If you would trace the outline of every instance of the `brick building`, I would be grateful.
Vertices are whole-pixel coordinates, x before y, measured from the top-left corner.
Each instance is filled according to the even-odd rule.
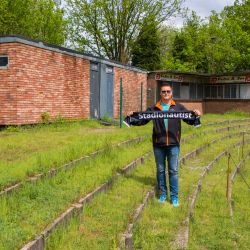
[[[131,66],[62,47],[46,43],[40,40],[36,40],[18,35],[7,35],[5,36],[0,36],[0,125],[21,124],[29,124],[38,123],[43,112],[49,113],[52,119],[59,115],[72,119],[93,117],[94,118],[101,118],[106,114],[115,118],[119,117],[120,113],[120,78],[122,78],[123,92],[123,115],[132,110],[141,110],[141,81],[143,84],[143,109],[146,109],[147,103],[147,70]]]
[[[233,109],[250,113],[250,70],[238,72],[234,72],[215,74],[206,74],[168,70],[163,70],[161,71],[157,71],[151,72],[148,76],[148,86],[147,91],[148,97],[147,102],[147,106],[152,106],[156,101],[156,95],[158,101],[160,98],[160,87],[163,82],[167,82],[171,84],[173,91],[173,99],[182,104],[189,110],[197,109],[201,110],[203,114],[209,113],[220,114]]]

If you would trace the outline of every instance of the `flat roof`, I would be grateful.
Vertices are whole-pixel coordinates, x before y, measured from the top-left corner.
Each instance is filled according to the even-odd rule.
[[[108,59],[95,56],[91,54],[81,52],[61,46],[56,45],[48,43],[38,39],[34,39],[16,34],[11,34],[13,35],[1,35],[0,38],[0,44],[5,43],[15,43],[15,42],[24,44],[39,48],[57,52],[89,60],[89,61],[94,62],[102,63],[110,66],[117,67],[137,72],[147,74],[148,72],[147,70],[142,68],[129,65],[123,63]]]
[[[149,72],[149,74],[154,73],[168,73],[177,74],[190,75],[196,77],[215,77],[231,75],[237,75],[250,74],[250,70],[239,71],[229,72],[222,73],[210,74],[203,73],[189,72],[182,71],[168,70],[156,70],[158,71],[153,71]]]

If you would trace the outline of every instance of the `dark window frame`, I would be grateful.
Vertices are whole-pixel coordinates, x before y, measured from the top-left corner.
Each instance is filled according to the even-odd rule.
[[[0,55],[0,58],[7,57],[7,64],[4,66],[0,66],[0,69],[8,69],[9,67],[9,55]]]
[[[236,99],[240,98],[240,86],[237,84],[222,84],[218,85],[205,85],[205,98],[203,99]],[[223,96],[222,97],[218,97],[219,93],[219,88],[222,87],[222,92]],[[216,92],[214,96],[212,98],[212,88],[213,88],[216,87]],[[206,92],[206,89],[210,91]],[[210,92],[209,94],[208,96],[208,92]],[[234,97],[231,96],[235,95],[234,96]]]

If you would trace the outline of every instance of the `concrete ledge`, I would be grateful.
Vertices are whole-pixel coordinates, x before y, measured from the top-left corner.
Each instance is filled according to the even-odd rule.
[[[96,160],[95,159],[97,156],[99,152],[97,151],[96,151],[91,154],[90,155],[90,156],[92,160]]]
[[[194,193],[192,201],[190,206],[193,210],[194,208],[197,197],[199,189],[198,186],[197,186]]]
[[[67,212],[65,212],[52,223],[46,228],[45,229],[42,233],[43,236],[44,234],[44,239],[46,239],[50,233],[51,234],[59,225],[63,225],[67,226],[71,218],[73,217],[75,208],[74,207],[70,207],[70,208],[65,211]]]
[[[194,211],[196,201],[197,199],[198,193],[201,192],[202,188],[202,184],[203,180],[205,177],[206,173],[209,173],[209,171],[216,162],[221,159],[222,156],[227,155],[229,150],[235,146],[237,144],[242,144],[242,141],[239,141],[241,142],[232,145],[227,149],[220,154],[211,162],[209,164],[205,169],[202,175],[201,176],[200,180],[199,180],[190,204],[189,214],[187,219],[188,223],[188,224],[185,231],[184,230],[185,234],[183,237],[186,239],[186,244],[180,249],[187,249],[188,244],[189,224],[189,219],[193,221],[194,221],[195,217],[195,209]],[[234,175],[236,175],[238,168],[245,160],[245,159],[250,153],[250,151],[249,151],[246,156],[238,165],[235,170]],[[230,205],[230,213],[232,217],[232,203],[234,206],[234,201],[232,201],[231,199]],[[231,198],[232,184],[233,177],[232,179],[231,177],[230,194],[230,200]],[[240,134],[241,134],[245,132],[240,132]],[[239,136],[239,133],[237,133],[238,134]]]
[[[20,183],[16,184],[8,188],[7,188],[4,190],[0,192],[0,196],[4,194],[7,194],[5,195],[10,196],[12,192],[18,188],[20,188],[23,184],[24,183]]]
[[[234,178],[235,178],[237,173],[238,173],[240,168],[243,163],[244,162],[245,162],[247,157],[250,153],[250,151],[248,151],[245,156],[244,159],[242,159],[236,167],[233,174],[232,175],[231,180],[230,178],[231,183],[231,185],[234,180]]]
[[[147,154],[146,155],[147,159],[148,158],[154,155],[154,152],[152,151]]]
[[[123,250],[127,249],[132,250],[133,248],[132,234],[134,227],[136,224],[140,219],[142,215],[144,208],[146,208],[149,202],[149,200],[153,200],[155,192],[154,193],[153,187],[146,195],[144,199],[142,204],[140,204],[138,208],[137,207],[136,212],[134,216],[133,224],[129,224],[129,226],[125,233],[122,234],[118,249]]]
[[[25,245],[21,250],[42,250],[46,247],[45,246],[44,242],[48,236],[49,235],[60,225],[62,225],[66,227],[73,216],[78,216],[76,217],[82,220],[83,209],[83,205],[87,205],[97,196],[101,193],[106,193],[112,186],[115,180],[121,177],[121,174],[115,174],[112,179],[109,180],[105,183],[99,186],[92,192],[86,195],[85,197],[81,198],[77,204],[73,204],[69,209],[56,219],[47,227],[45,229],[41,234],[42,235],[31,242]],[[131,163],[134,169],[139,163],[141,163],[143,157],[139,157],[138,159]],[[127,170],[126,170],[131,164],[128,165],[128,166],[123,169],[125,169],[124,173],[127,174]]]
[[[218,124],[226,124],[240,122],[246,122],[250,121],[250,119],[246,118],[247,119],[239,119],[229,120],[217,122],[209,123],[210,124],[205,124],[205,126],[212,126]]]
[[[144,208],[145,204],[144,203],[142,204],[137,208],[136,213],[134,217],[134,223],[135,223],[141,218],[142,212]]]
[[[43,235],[38,236],[34,241],[33,241],[29,243],[20,249],[23,250],[42,250],[46,247],[45,246]]]
[[[145,157],[141,157],[141,164],[145,165]]]
[[[59,217],[44,230],[41,234],[41,235],[31,242],[25,245],[21,250],[43,250],[45,247],[45,239],[60,225],[67,225],[74,214],[74,207],[70,207],[68,210]]]
[[[137,165],[141,164],[142,162],[142,157],[139,158],[128,165],[124,168],[120,170],[122,174],[130,174],[133,169],[137,167]],[[144,157],[144,161],[145,163],[145,159]]]

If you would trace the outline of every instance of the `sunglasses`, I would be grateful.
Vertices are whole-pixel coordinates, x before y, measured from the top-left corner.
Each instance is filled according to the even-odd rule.
[[[162,91],[161,90],[162,94],[166,94],[166,93],[170,94],[171,92],[171,90],[166,90],[168,91]]]

